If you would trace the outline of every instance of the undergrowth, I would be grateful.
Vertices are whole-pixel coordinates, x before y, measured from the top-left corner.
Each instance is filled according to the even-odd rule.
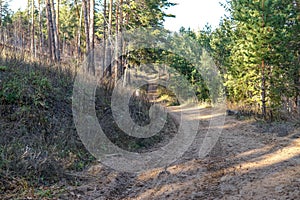
[[[82,170],[90,163],[94,160],[85,148],[79,139],[73,122],[72,113],[72,100],[73,72],[66,70],[59,70],[59,68],[54,66],[45,66],[35,63],[30,64],[22,62],[5,60],[7,61],[0,61],[0,195],[1,199],[18,198],[18,195],[24,195],[31,194],[36,198],[47,195],[50,196],[49,192],[42,192],[31,188],[34,188],[56,184],[64,177],[70,184],[74,181],[65,175],[67,171],[78,171]],[[11,196],[13,192],[17,196]]]
[[[95,162],[95,158],[86,150],[78,135],[73,121],[72,104],[72,96],[75,73],[72,67],[47,66],[36,63],[26,63],[15,60],[0,61],[0,185],[0,199],[21,199],[29,197],[35,199],[50,199],[64,191],[64,187],[78,184],[77,176],[69,175],[83,170]],[[111,109],[111,94],[105,86],[97,88],[96,101],[96,112],[100,124],[108,138],[115,144],[123,149],[134,152],[142,152],[158,148],[166,144],[174,135],[178,127],[174,120],[167,116],[167,122],[159,134],[149,138],[136,138],[128,135],[120,130],[114,120]],[[135,123],[144,126],[150,123],[149,110],[151,103],[143,98],[132,97],[129,102],[130,114]],[[170,98],[169,103],[175,102],[174,94],[169,94]]]

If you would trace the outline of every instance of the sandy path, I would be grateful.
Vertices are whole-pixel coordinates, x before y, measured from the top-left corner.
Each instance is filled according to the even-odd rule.
[[[253,121],[239,121],[232,117],[227,117],[224,125],[222,134],[218,142],[209,155],[201,159],[197,156],[203,140],[203,134],[208,130],[210,118],[219,117],[216,115],[211,116],[211,109],[200,109],[200,114],[199,119],[187,119],[190,120],[200,120],[199,130],[196,139],[185,154],[177,161],[164,169],[160,168],[146,171],[138,174],[117,172],[99,164],[94,166],[81,174],[82,178],[81,186],[75,187],[69,187],[67,193],[61,196],[61,199],[300,199],[300,130],[294,129],[289,135],[280,138],[271,133],[261,133],[253,123]],[[171,108],[172,114],[178,121],[181,118],[177,107]],[[194,111],[199,112],[198,107]],[[193,109],[189,110],[193,113]]]

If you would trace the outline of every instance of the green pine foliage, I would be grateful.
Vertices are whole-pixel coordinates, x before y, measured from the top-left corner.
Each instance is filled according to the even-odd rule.
[[[254,0],[250,1],[242,0],[233,0],[227,2],[226,8],[230,11],[231,16],[221,22],[219,27],[212,32],[210,44],[211,48],[210,52],[223,77],[227,95],[229,101],[246,105],[255,109],[263,107],[263,101],[271,118],[275,114],[279,114],[287,100],[294,103],[293,108],[288,108],[291,110],[300,105],[296,105],[299,94],[299,42],[296,42],[299,37],[299,5],[292,0]]]

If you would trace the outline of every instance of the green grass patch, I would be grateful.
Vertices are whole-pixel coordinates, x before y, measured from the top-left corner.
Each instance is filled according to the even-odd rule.
[[[7,66],[0,66],[0,71],[5,71],[9,68]]]

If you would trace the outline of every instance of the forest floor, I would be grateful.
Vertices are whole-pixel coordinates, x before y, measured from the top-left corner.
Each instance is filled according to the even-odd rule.
[[[15,64],[0,71],[0,139],[0,199],[140,199],[300,199],[300,134],[299,121],[293,122],[278,122],[268,123],[256,121],[252,119],[238,119],[234,116],[226,116],[221,136],[212,151],[205,158],[199,158],[199,151],[210,124],[210,119],[218,119],[219,115],[211,115],[212,108],[190,108],[191,117],[187,116],[184,120],[199,120],[198,132],[194,141],[187,151],[175,162],[163,168],[157,168],[139,173],[131,173],[119,172],[97,162],[85,148],[80,140],[73,122],[72,107],[72,97],[73,79],[71,73],[67,77],[50,68],[31,67],[20,63]],[[162,131],[161,135],[153,139],[144,141],[134,140],[118,133],[112,118],[111,109],[108,109],[109,95],[104,99],[105,94],[99,93],[96,102],[97,116],[108,137],[117,144],[122,145],[130,150],[153,150],[157,141],[161,144],[166,144],[176,131],[180,122],[180,110],[189,108],[173,107],[169,107],[171,117]],[[199,110],[198,117],[192,114]],[[150,120],[146,117],[144,121]]]
[[[158,168],[138,173],[132,173],[118,172],[111,169],[100,164],[96,164],[84,171],[73,175],[79,177],[80,181],[78,186],[71,186],[66,189],[64,193],[60,195],[59,199],[180,199],[300,199],[300,129],[291,124],[287,123],[268,125],[252,120],[238,120],[233,116],[226,116],[222,134],[217,144],[209,155],[201,159],[197,156],[203,137],[202,133],[207,131],[211,117],[209,108],[200,109],[201,115],[198,119],[191,120],[200,120],[200,124],[198,134],[194,142],[181,158],[174,163],[164,168]],[[171,110],[173,116],[178,119],[178,108],[174,107]]]

